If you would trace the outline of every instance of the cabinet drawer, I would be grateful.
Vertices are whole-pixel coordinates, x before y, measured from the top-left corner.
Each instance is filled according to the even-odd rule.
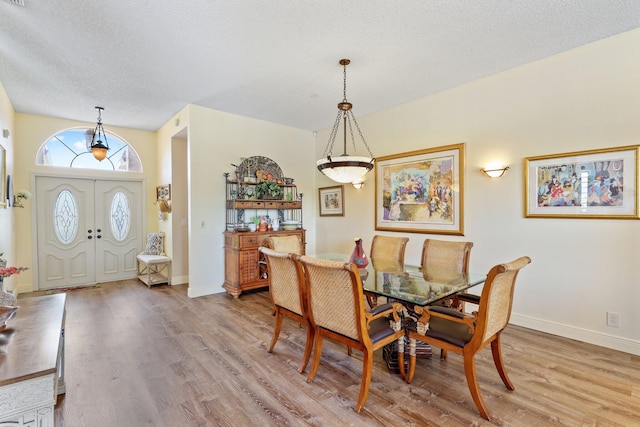
[[[265,208],[265,202],[260,202],[256,201],[252,203],[252,207],[255,208]]]
[[[264,202],[265,206],[265,208],[270,209],[276,209],[277,207],[277,202],[273,201],[267,201],[269,202]]]
[[[240,248],[252,247],[253,246],[258,246],[259,242],[258,235],[253,234],[250,234],[246,235],[240,236]]]
[[[251,201],[236,201],[236,208],[239,209],[245,209],[252,208],[253,204],[253,202]]]

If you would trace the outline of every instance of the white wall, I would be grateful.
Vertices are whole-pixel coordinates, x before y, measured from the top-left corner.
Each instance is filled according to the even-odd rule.
[[[457,237],[408,233],[407,263],[419,263],[421,247],[425,238],[474,241],[469,269],[474,272],[486,272],[494,265],[527,254],[533,263],[521,272],[515,295],[512,322],[537,329],[634,353],[640,355],[640,316],[637,309],[640,298],[640,274],[637,244],[640,239],[640,221],[629,220],[559,219],[524,219],[524,157],[640,144],[640,30],[635,30],[489,77],[373,115],[357,118],[374,155],[381,156],[462,142],[466,143],[465,207],[465,237]],[[322,217],[317,220],[317,251],[351,251],[353,243],[350,236],[360,236],[369,245],[374,234],[374,176],[372,172],[363,190],[345,186],[345,217]],[[503,178],[490,180],[479,169],[496,159],[512,166]],[[606,327],[606,311],[620,313],[620,328]],[[317,135],[316,158],[322,155],[328,136],[327,129]],[[333,184],[317,173],[319,187]]]
[[[194,297],[223,291],[224,275],[224,244],[223,233],[225,229],[225,183],[223,173],[234,171],[232,164],[239,164],[244,157],[259,156],[269,157],[279,165],[286,176],[294,178],[300,192],[306,195],[303,200],[303,222],[306,229],[308,246],[315,243],[315,218],[312,202],[314,190],[314,174],[310,172],[314,161],[313,157],[314,138],[311,132],[244,117],[193,105],[189,105],[161,128],[158,134],[159,144],[159,159],[170,149],[170,138],[185,124],[188,128],[188,153],[187,157],[189,200],[189,296]],[[174,126],[177,118],[180,123],[180,127]]]

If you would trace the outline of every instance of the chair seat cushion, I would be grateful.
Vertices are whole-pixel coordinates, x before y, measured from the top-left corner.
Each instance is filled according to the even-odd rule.
[[[137,254],[137,259],[141,262],[147,264],[151,264],[166,263],[172,261],[169,257],[161,255],[157,255],[139,254],[138,256]]]
[[[428,336],[448,343],[461,348],[465,346],[470,341],[473,336],[469,331],[469,327],[466,325],[458,323],[437,317],[430,317],[429,322],[429,328],[426,334]],[[456,310],[448,308],[436,306],[432,306],[428,310],[445,314],[446,314],[452,317],[462,318],[463,314]]]
[[[368,332],[372,342],[375,343],[381,340],[394,334],[394,330],[390,326],[388,318],[379,318],[375,319],[369,323],[370,328]]]

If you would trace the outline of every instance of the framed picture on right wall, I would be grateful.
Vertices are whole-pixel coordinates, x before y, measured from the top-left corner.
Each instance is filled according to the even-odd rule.
[[[639,219],[637,190],[638,186],[638,158],[639,146],[624,146],[618,147],[530,157],[524,158],[525,180],[525,218],[569,218],[592,219]]]

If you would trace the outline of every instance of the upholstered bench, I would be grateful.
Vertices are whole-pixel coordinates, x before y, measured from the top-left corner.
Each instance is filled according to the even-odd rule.
[[[164,238],[165,236],[163,232],[147,234],[147,243],[144,251],[137,256],[137,271],[138,279],[145,283],[149,288],[153,285],[166,283],[171,285],[171,259],[165,255],[164,248]]]

